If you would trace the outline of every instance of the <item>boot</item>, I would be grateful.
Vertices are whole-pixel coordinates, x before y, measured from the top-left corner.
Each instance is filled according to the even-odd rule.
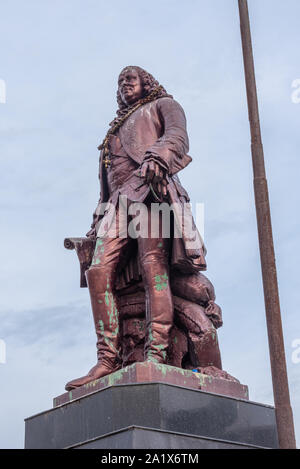
[[[144,261],[142,266],[144,275],[143,278],[145,287],[146,309],[146,326],[145,349],[145,360],[156,363],[165,364],[167,361],[167,354],[169,343],[171,329],[173,325],[173,302],[168,275],[168,268],[156,258],[155,261],[147,259],[147,262]]]
[[[116,300],[110,288],[109,276],[103,268],[91,268],[86,272],[86,276],[89,289],[97,339],[97,353],[98,363],[89,371],[87,375],[71,381],[66,384],[65,389],[69,391],[116,371],[121,367],[119,356],[119,324],[118,311],[116,305]]]

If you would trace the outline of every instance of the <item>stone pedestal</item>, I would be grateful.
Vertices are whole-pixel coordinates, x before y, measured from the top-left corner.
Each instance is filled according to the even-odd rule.
[[[241,384],[237,381],[222,379],[204,374],[167,365],[162,365],[154,363],[148,363],[140,362],[123,368],[116,372],[69,392],[65,393],[53,399],[53,406],[55,407],[85,396],[85,395],[110,386],[120,384],[147,383],[154,382],[167,383],[181,386],[244,399],[248,399],[248,387]]]
[[[54,408],[25,419],[25,448],[57,448],[150,449],[253,448],[278,448],[274,408],[264,405],[248,401],[247,387],[237,383],[163,365],[138,363],[80,388],[70,393],[66,393],[54,399]]]

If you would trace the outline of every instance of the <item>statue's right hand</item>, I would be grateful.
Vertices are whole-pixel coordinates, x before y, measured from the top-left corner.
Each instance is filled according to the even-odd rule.
[[[96,230],[94,226],[93,228],[92,228],[86,233],[86,237],[91,238],[96,238]]]

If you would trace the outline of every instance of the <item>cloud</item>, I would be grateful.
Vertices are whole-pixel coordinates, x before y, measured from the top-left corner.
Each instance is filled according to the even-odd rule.
[[[0,431],[0,444],[2,448],[22,448],[24,444],[24,426],[23,419],[31,415],[52,407],[52,398],[64,392],[65,383],[71,379],[85,374],[96,362],[96,338],[93,329],[93,321],[89,305],[68,304],[60,307],[21,311],[10,311],[1,315],[2,328],[1,333],[6,344],[7,354],[6,364],[0,365],[1,379],[1,396],[5,401],[0,410],[0,419],[2,423]]]

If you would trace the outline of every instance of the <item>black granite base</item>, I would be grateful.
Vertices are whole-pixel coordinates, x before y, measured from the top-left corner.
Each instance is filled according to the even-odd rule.
[[[145,384],[118,385],[109,387],[37,415],[25,419],[25,448],[91,448],[120,449],[131,448],[152,449],[185,449],[251,447],[278,448],[278,444],[274,408],[248,401],[162,383],[149,383]]]
[[[230,443],[226,441],[216,440],[179,433],[163,431],[152,429],[132,426],[100,437],[81,444],[75,445],[69,448],[78,449],[165,449],[204,449],[257,449],[261,447],[253,445],[247,445],[240,443]]]

